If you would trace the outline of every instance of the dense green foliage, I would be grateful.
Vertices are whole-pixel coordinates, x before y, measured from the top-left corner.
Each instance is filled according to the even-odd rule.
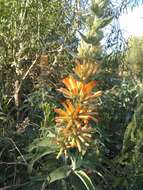
[[[77,190],[81,189],[86,190],[142,190],[143,180],[143,98],[142,73],[142,39],[132,38],[129,42],[129,49],[125,52],[117,49],[109,54],[108,50],[103,49],[101,42],[104,36],[103,29],[116,17],[114,9],[110,1],[106,0],[78,1],[70,0],[46,0],[0,0],[0,189],[5,190],[56,190]],[[90,149],[82,156],[74,149],[70,149],[69,154],[69,158],[62,156],[57,160],[58,146],[53,140],[57,133],[57,128],[55,120],[55,107],[60,107],[60,104],[64,99],[63,95],[56,89],[62,86],[61,79],[71,73],[74,66],[74,60],[79,60],[80,62],[89,61],[93,63],[97,63],[100,67],[97,73],[93,78],[97,80],[97,89],[103,91],[103,95],[94,107],[98,107],[98,124],[92,124],[95,130],[94,139],[96,147]]]

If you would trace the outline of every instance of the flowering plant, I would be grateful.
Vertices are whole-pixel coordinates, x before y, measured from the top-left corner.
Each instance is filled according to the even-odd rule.
[[[68,154],[68,149],[72,148],[76,148],[77,149],[79,153],[84,154],[89,147],[92,146],[92,135],[94,131],[94,129],[91,124],[91,120],[97,123],[97,117],[96,119],[97,112],[91,103],[91,99],[93,101],[98,97],[102,95],[101,91],[94,92],[93,90],[96,86],[97,85],[97,81],[93,80],[89,82],[86,82],[95,72],[97,70],[97,66],[90,63],[80,64],[78,63],[74,70],[75,78],[71,75],[63,80],[63,84],[65,85],[65,88],[61,88],[57,90],[63,93],[63,94],[67,99],[62,103],[63,107],[63,109],[57,108],[59,109],[55,109],[55,111],[58,115],[56,117],[56,121],[58,129],[58,133],[56,139],[56,143],[59,145],[60,149],[58,154],[57,157],[58,159],[63,153],[67,158]],[[79,80],[75,79],[78,78]]]

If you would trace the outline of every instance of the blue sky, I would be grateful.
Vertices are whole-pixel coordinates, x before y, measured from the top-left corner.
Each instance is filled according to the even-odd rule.
[[[128,11],[128,13],[124,13],[120,18],[120,24],[121,28],[123,31],[124,37],[127,38],[130,36],[143,36],[143,4],[142,6],[134,8],[133,10]]]

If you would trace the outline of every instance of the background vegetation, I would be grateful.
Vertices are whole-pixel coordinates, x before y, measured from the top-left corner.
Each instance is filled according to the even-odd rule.
[[[129,8],[134,8],[140,1],[123,1],[117,2],[105,0],[94,0],[90,1],[86,0],[37,0],[0,0],[0,189],[5,190],[9,189],[12,190],[52,190],[56,189],[61,190],[76,190],[80,189],[97,190],[142,190],[143,182],[143,115],[142,54],[143,54],[142,38],[131,37],[127,42],[122,36],[122,32],[118,26],[118,19],[121,13]],[[98,123],[92,123],[92,127],[97,131],[94,134],[93,140],[97,146],[88,149],[84,155],[80,155],[75,149],[69,149],[69,159],[63,155],[58,159],[56,159],[59,150],[57,144],[51,140],[57,135],[57,125],[55,121],[56,113],[54,112],[55,108],[60,107],[65,98],[58,90],[62,85],[62,79],[71,74],[74,75],[73,68],[75,68],[76,62],[83,64],[89,62],[100,67],[91,79],[97,81],[96,91],[102,90],[103,94],[94,105],[98,112]],[[108,27],[109,33],[106,33]]]

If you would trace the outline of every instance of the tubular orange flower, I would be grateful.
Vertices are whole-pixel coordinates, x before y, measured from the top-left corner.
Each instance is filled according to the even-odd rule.
[[[57,140],[59,146],[60,144],[60,149],[58,154],[57,159],[61,156],[62,153],[66,152],[67,155],[67,150],[70,148],[77,148],[80,153],[81,153],[87,149],[90,145],[92,142],[92,136],[91,134],[94,130],[91,128],[93,127],[83,126],[79,128],[71,128],[69,129],[65,128],[61,128],[59,131],[59,135],[58,133]]]
[[[102,95],[103,94],[102,91],[98,91],[86,97],[85,100],[93,99],[98,97]]]
[[[63,82],[67,88],[68,89],[64,88],[57,89],[61,92],[67,97],[72,99],[75,98],[79,98],[79,100],[80,102],[87,99],[92,98],[93,98],[97,97],[101,95],[101,90],[100,93],[96,93],[96,96],[93,95],[95,95],[92,91],[94,87],[95,87],[97,83],[96,81],[92,81],[86,84],[82,83],[83,82],[78,81],[71,76],[63,80]]]
[[[83,64],[80,64],[78,61],[77,65],[74,70],[75,74],[79,77],[79,79],[83,81],[87,80],[87,79],[95,74],[98,68],[98,64],[88,62]]]
[[[83,85],[82,82],[80,82],[75,79],[71,76],[68,77],[63,80],[63,82],[67,88],[68,89],[62,88],[58,89],[59,91],[63,93],[70,98],[74,98],[72,97],[80,95],[79,94],[79,92]]]
[[[85,95],[86,96],[93,94],[92,93],[93,88],[96,86],[97,82],[96,81],[92,81],[84,85],[83,86],[82,91]]]
[[[97,114],[88,108],[84,106],[79,105],[78,104],[75,108],[72,104],[68,99],[67,101],[63,103],[63,105],[65,109],[66,110],[59,109],[55,109],[55,112],[59,114],[60,115],[56,117],[56,122],[62,124],[66,124],[66,127],[69,128],[73,126],[74,124],[74,126],[78,126],[80,122],[81,123],[88,123],[89,120],[93,120],[93,121],[97,122],[97,121],[93,116]]]

